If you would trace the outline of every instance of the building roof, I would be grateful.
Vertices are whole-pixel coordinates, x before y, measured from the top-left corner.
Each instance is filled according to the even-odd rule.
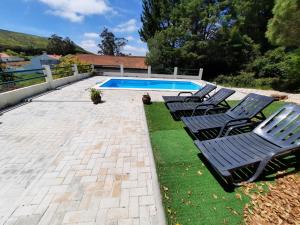
[[[88,54],[79,54],[75,56],[81,61],[85,63],[97,65],[116,66],[124,65],[124,68],[143,69],[147,69],[147,66],[145,62],[145,57],[135,56],[107,56]]]
[[[56,54],[50,55],[48,54],[49,57],[52,58],[59,60],[62,56],[60,55],[54,55]]]
[[[8,58],[11,57],[7,54],[5,53],[0,53],[0,58]]]

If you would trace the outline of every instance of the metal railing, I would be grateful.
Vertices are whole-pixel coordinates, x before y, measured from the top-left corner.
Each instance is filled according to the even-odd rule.
[[[70,66],[55,66],[51,67],[52,76],[54,80],[57,79],[63,78],[66,77],[72,76],[74,75],[74,71],[73,66],[69,65]]]
[[[182,68],[178,68],[178,75],[185,75],[194,76],[198,76],[199,74],[199,69],[192,69],[186,68],[188,69]]]
[[[78,71],[79,74],[84,73],[88,73],[92,72],[92,66],[90,65],[77,65]]]
[[[111,72],[115,73],[120,72],[120,66],[112,65],[94,65],[94,67],[95,71],[101,74],[102,73],[107,72]]]
[[[174,68],[169,68],[165,67],[167,68],[161,67],[152,67],[151,69],[151,73],[156,74],[168,74],[172,75],[174,72]]]
[[[45,80],[46,75],[44,74],[44,70],[45,69],[42,68],[38,69],[22,70],[8,71],[0,72],[0,92],[4,92],[12,90],[37,84],[43,83],[47,80]]]

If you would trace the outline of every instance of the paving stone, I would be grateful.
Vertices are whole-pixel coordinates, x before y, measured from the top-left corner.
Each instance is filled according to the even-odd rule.
[[[64,217],[63,220],[63,224],[74,223],[79,223],[92,222],[96,222],[97,210],[84,210],[82,211],[75,211],[67,212]]]
[[[128,218],[128,208],[110,208],[107,215],[108,219],[116,219],[114,218],[124,219]]]
[[[110,208],[119,207],[120,199],[118,198],[104,198],[101,200],[100,207],[101,208]]]
[[[97,176],[83,176],[81,180],[81,183],[90,183],[98,181],[97,180]]]
[[[139,199],[139,204],[142,205],[153,205],[155,204],[153,196],[140,196]]]
[[[147,195],[147,188],[143,187],[139,188],[134,188],[130,189],[130,196],[142,196]]]
[[[17,225],[37,225],[41,217],[41,215],[31,215],[29,216],[22,216],[18,218],[16,223],[14,224]]]
[[[38,224],[39,225],[47,225],[51,224],[52,217],[55,215],[55,212],[59,205],[55,203],[51,203],[53,204],[50,204],[48,208],[44,214],[43,215],[41,219]]]

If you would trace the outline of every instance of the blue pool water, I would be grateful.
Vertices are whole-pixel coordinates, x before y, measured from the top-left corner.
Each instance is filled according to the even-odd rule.
[[[114,88],[135,89],[146,89],[151,90],[155,89],[166,90],[192,90],[190,91],[198,90],[202,87],[201,86],[189,81],[183,81],[161,80],[153,80],[131,79],[119,79],[113,78],[102,84],[100,87],[105,88]]]

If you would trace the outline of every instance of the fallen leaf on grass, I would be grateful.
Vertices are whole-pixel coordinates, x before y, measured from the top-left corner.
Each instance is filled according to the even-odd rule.
[[[165,192],[164,196],[168,201],[169,199],[169,198]]]
[[[242,198],[241,194],[238,193],[235,195],[237,199],[242,200]]]
[[[239,215],[239,213],[234,209],[230,207],[225,207],[230,210],[232,214],[237,215]]]
[[[246,186],[246,193],[251,199],[250,205],[246,204],[244,208],[244,216],[245,224],[249,225],[256,224],[284,224],[293,225],[300,224],[300,176],[295,174],[282,177],[276,179],[276,182],[272,185],[268,183],[265,185],[269,188],[269,192],[262,192],[262,186]]]

